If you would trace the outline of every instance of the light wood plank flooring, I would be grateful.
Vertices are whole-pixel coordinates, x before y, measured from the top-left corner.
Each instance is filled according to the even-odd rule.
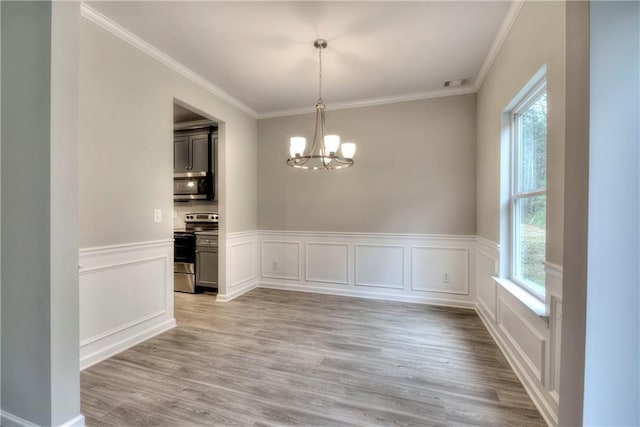
[[[217,303],[213,295],[175,294],[177,327],[82,372],[81,377],[82,410],[88,426],[114,425],[121,426],[189,425],[252,426],[298,425],[303,426],[390,426],[469,425],[537,426],[546,424],[474,311],[468,310],[305,293],[257,289],[229,303]]]

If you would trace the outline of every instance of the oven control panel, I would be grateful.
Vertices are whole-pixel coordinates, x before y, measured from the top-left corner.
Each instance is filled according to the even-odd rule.
[[[185,215],[185,223],[195,223],[199,222],[212,223],[216,223],[219,221],[219,217],[218,213],[189,213]]]

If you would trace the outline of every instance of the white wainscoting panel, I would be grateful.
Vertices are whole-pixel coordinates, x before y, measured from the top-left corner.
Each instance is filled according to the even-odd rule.
[[[550,376],[549,381],[549,387],[550,393],[556,404],[559,404],[559,390],[560,368],[560,349],[562,325],[562,304],[560,300],[554,297],[552,299],[552,307],[550,320],[551,336],[550,363],[551,365],[549,371]]]
[[[307,282],[330,283],[344,285],[349,285],[349,243],[311,242],[305,243],[305,278]]]
[[[166,310],[166,291],[157,284],[166,283],[166,257],[160,257],[145,258],[104,266],[83,269],[81,274],[83,279],[82,292],[82,303],[80,307],[80,317],[85,320],[80,324],[80,334],[85,344],[99,339],[103,336],[113,333],[113,331],[144,319],[150,318],[164,314]],[[104,304],[107,300],[115,304]]]
[[[396,245],[368,244],[356,244],[355,249],[355,273],[356,277],[355,282],[356,286],[375,287],[398,289],[404,289],[404,267],[405,247]]]
[[[255,242],[250,241],[230,245],[230,283],[229,285],[232,290],[235,287],[239,286],[248,281],[255,280],[256,276],[255,271]]]
[[[478,305],[494,323],[496,319],[496,300],[497,296],[496,283],[492,278],[498,274],[499,251],[498,246],[490,242],[479,239],[476,250],[476,289]]]
[[[546,285],[547,293],[546,310],[547,315],[538,307],[529,306],[530,302],[520,298],[519,294],[506,283],[502,284],[501,279],[495,279],[501,270],[500,265],[500,248],[498,244],[478,237],[476,248],[476,258],[475,281],[477,289],[477,302],[476,311],[492,336],[502,351],[534,402],[549,425],[556,426],[559,406],[557,397],[561,322],[562,268],[553,264],[546,264]]]
[[[411,263],[412,267],[411,288],[415,291],[427,291],[462,294],[467,295],[469,292],[469,250],[465,248],[444,248],[420,246],[412,246],[411,251]],[[448,278],[444,277],[448,274]]]
[[[81,266],[79,274],[80,300],[80,364],[83,369],[168,329],[176,325],[173,315],[173,239],[160,241],[145,242],[97,248],[81,249],[79,256]]]
[[[550,339],[548,380],[547,381],[551,397],[557,408],[559,404],[560,350],[562,322],[562,279],[563,275],[562,266],[547,262],[545,264],[546,301],[547,311],[549,315]]]
[[[219,292],[216,301],[223,302],[227,302],[255,288],[257,284],[258,254],[258,245],[257,232],[254,230],[226,234],[226,262],[227,282],[224,287],[219,285]]]
[[[537,331],[535,327],[529,322],[524,317],[517,309],[515,309],[502,298],[498,297],[498,311],[497,322],[499,327],[522,360],[535,376],[537,380],[543,383],[544,375],[545,343],[545,337]]]
[[[333,294],[360,297],[464,307],[475,307],[475,277],[468,274],[475,269],[475,236],[426,235],[370,233],[276,231],[264,230],[258,233],[260,252],[258,287]],[[444,287],[441,274],[442,266],[450,273],[450,281]]]
[[[301,241],[296,241],[261,240],[261,276],[274,279],[295,280],[297,281],[301,279],[300,271],[301,249]]]

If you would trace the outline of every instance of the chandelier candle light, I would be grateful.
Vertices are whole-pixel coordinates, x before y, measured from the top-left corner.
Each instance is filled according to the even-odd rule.
[[[327,47],[327,41],[322,39],[316,39],[313,46],[319,50],[319,95],[315,107],[316,111],[314,135],[310,150],[305,152],[306,144],[306,138],[299,136],[290,137],[290,156],[287,160],[288,165],[296,168],[317,170],[320,169],[339,169],[349,167],[354,164],[353,158],[356,150],[356,145],[351,142],[345,142],[341,144],[339,135],[327,135],[325,123],[325,105],[322,95],[322,50]]]

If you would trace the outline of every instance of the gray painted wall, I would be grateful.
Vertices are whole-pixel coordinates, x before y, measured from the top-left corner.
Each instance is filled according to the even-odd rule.
[[[358,143],[354,167],[332,172],[299,170],[285,166],[291,136],[306,135],[310,145],[315,115],[310,114],[259,120],[258,209],[258,225],[260,229],[282,230],[446,234],[475,235],[475,94],[369,107],[326,112],[327,132],[340,134],[344,141],[349,140]]]
[[[565,2],[542,2],[528,1],[524,5],[517,19],[494,62],[478,94],[477,145],[477,227],[478,235],[497,243],[504,243],[505,236],[500,229],[500,216],[502,204],[500,190],[501,114],[522,88],[543,65],[547,64],[548,121],[547,137],[548,141],[547,162],[547,233],[546,260],[562,266],[563,241],[565,102]]]
[[[2,387],[2,410],[38,424],[49,424],[51,407],[50,370],[50,255],[50,192],[48,184],[50,175],[50,102],[51,2],[2,2],[2,142],[2,237]],[[12,186],[7,183],[21,183]]]
[[[257,159],[256,155],[257,121],[159,62],[83,18],[80,27],[80,208],[80,247],[85,248],[172,238],[173,218],[173,112],[174,98],[197,112],[220,122],[219,157],[225,160],[218,165],[222,173],[219,208],[222,215],[222,229],[226,232],[254,230],[257,224]],[[153,208],[163,209],[163,222],[155,225],[153,221]]]
[[[77,219],[76,166],[77,140],[74,135],[77,124],[77,24],[79,17],[79,5],[44,2],[2,2],[2,165],[1,217],[2,289],[2,411],[39,425],[59,425],[79,415],[78,326]]]
[[[2,98],[2,86],[1,82],[2,78],[2,50],[1,46],[2,22],[2,8],[0,5],[0,101]],[[2,409],[2,397],[1,392],[2,386],[1,375],[2,371],[1,367],[2,365],[1,358],[2,350],[1,341],[2,343],[1,334],[1,322],[0,324],[0,412]],[[1,305],[2,307],[1,298],[2,289],[1,280],[2,274],[1,267],[2,263],[1,248],[2,247],[1,242],[2,235],[0,226],[0,323],[1,321]],[[1,172],[1,153],[0,156],[0,224],[2,223],[1,220],[2,215],[1,214],[2,187]],[[0,154],[2,151],[2,133],[0,130]],[[1,127],[2,115],[2,108],[1,106],[2,102],[0,102],[0,125]],[[0,423],[1,425],[1,418]]]
[[[639,307],[640,278],[638,270],[640,255],[639,240],[639,164],[640,136],[638,125],[640,114],[640,2],[590,2],[590,62],[589,201],[587,292],[584,402],[584,425],[640,425],[640,386],[638,382],[640,365],[639,336]]]

